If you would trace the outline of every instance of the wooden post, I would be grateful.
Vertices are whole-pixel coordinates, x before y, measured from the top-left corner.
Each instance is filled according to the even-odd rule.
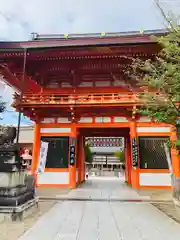
[[[83,135],[82,139],[83,143],[82,141],[82,153],[81,168],[81,182],[84,182],[85,180],[86,169],[85,164],[85,138]]]
[[[84,172],[84,140],[83,136],[80,135],[79,138],[79,145],[78,152],[79,150],[78,157],[79,157],[78,162],[79,163],[78,168],[78,182],[79,184],[84,181],[84,176],[83,178]]]
[[[180,177],[180,156],[178,156],[178,151],[176,149],[172,148],[171,149],[172,165],[174,175],[177,177]],[[177,141],[177,134],[175,130],[176,129],[172,129],[170,140],[173,142],[173,141]]]
[[[124,139],[124,146],[125,162],[125,179],[128,184],[131,184],[131,170],[132,166],[131,159],[131,148],[129,138],[126,136]]]
[[[176,149],[172,148],[171,149],[172,166],[173,169],[172,180],[173,196],[174,202],[180,206],[180,157],[178,153],[179,153]],[[177,133],[175,129],[173,127],[172,130],[170,139],[173,143],[173,141],[177,141]]]
[[[39,157],[40,149],[40,124],[38,123],[35,124],[34,133],[34,138],[33,147],[32,162],[32,174],[35,174],[36,172],[36,170],[38,166]]]

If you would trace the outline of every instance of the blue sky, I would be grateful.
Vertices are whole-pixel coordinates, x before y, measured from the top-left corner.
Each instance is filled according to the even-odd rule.
[[[29,40],[32,32],[48,34],[55,33],[77,33],[110,32],[117,31],[115,32],[152,29],[165,28],[165,23],[160,13],[155,6],[152,0],[75,0],[30,0],[0,0],[0,41],[13,40],[13,41],[22,40]],[[4,114],[4,120],[0,122],[1,123],[8,123],[12,124],[17,122],[17,114],[12,112],[12,108],[8,110],[11,111]],[[3,97],[9,106],[12,101],[12,90],[8,89]],[[167,7],[167,0],[161,0],[163,6]],[[23,119],[24,125],[29,121]],[[171,3],[176,1],[175,0],[171,0]]]

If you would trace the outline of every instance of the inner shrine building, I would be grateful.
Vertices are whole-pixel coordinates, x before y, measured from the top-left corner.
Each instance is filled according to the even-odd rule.
[[[38,166],[41,142],[48,142],[48,147],[46,167],[44,172],[37,175],[37,186],[54,186],[74,188],[85,180],[85,156],[84,149],[86,137],[123,137],[126,169],[125,174],[126,182],[134,188],[171,188],[171,179],[167,159],[167,153],[171,157],[174,175],[180,178],[180,161],[176,150],[166,151],[164,144],[168,139],[176,139],[176,133],[171,125],[163,124],[144,116],[140,116],[136,111],[141,104],[137,94],[142,91],[137,85],[136,81],[128,79],[124,72],[127,66],[131,64],[132,57],[145,58],[150,58],[160,52],[160,47],[151,35],[164,35],[165,31],[146,31],[142,34],[138,32],[95,34],[49,35],[41,35],[35,34],[31,41],[17,42],[0,42],[0,73],[4,81],[16,89],[13,105],[17,112],[21,112],[34,122],[34,138],[32,168],[32,173],[36,174]]]

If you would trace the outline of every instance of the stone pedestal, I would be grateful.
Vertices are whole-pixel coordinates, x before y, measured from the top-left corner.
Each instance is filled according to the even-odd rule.
[[[23,170],[18,170],[20,171],[8,172],[0,172],[0,188],[6,187],[13,188],[17,186],[22,185],[24,184],[27,173]]]
[[[28,176],[28,175],[27,171],[23,168],[22,163],[22,162],[18,153],[18,149],[16,145],[4,146],[1,145],[0,148],[0,206],[18,206],[34,198],[35,186],[35,180],[32,176]]]

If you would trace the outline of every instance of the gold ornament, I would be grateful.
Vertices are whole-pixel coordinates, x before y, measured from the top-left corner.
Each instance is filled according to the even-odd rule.
[[[64,34],[64,38],[68,38],[68,34]]]
[[[143,34],[144,34],[144,30],[140,30],[140,33]]]

